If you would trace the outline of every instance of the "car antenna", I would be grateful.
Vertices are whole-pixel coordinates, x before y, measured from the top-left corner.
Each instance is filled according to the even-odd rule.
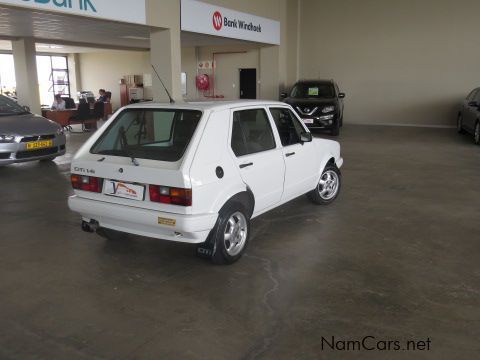
[[[175,102],[175,101],[170,94],[163,82],[156,69],[152,63],[151,65],[156,75],[160,81],[166,93],[169,98],[171,104],[174,104]]]

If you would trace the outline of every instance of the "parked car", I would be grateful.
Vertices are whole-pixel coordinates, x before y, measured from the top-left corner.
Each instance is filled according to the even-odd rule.
[[[321,129],[330,130],[332,135],[337,136],[340,128],[343,124],[343,120],[344,102],[345,94],[339,91],[338,85],[332,80],[303,80],[296,83],[289,94],[283,93],[284,102],[292,106],[309,129]]]
[[[52,160],[58,156],[64,155],[66,151],[66,139],[62,127],[56,123],[37,115],[32,114],[28,109],[19,105],[13,100],[0,94],[0,166],[29,161],[38,160]]]
[[[470,92],[470,93],[462,103],[460,110],[457,117],[457,131],[460,133],[464,133],[466,132],[473,135],[475,144],[480,145],[480,88],[476,88]]]
[[[249,240],[251,219],[306,193],[315,204],[328,204],[334,201],[340,191],[342,158],[339,143],[329,140],[313,139],[311,134],[289,105],[279,102],[251,101],[229,102],[178,104],[164,104],[144,103],[127,106],[118,112],[84,144],[72,160],[71,179],[75,194],[69,198],[70,209],[81,214],[83,230],[114,238],[116,231],[175,241],[198,244],[198,254],[206,256],[218,264],[232,263],[242,255]]]

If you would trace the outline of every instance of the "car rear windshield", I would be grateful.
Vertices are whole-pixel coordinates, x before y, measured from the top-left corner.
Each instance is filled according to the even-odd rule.
[[[15,101],[5,96],[0,96],[0,116],[5,116],[14,115],[25,114],[26,110],[15,102]]]
[[[110,155],[171,162],[175,162],[181,159],[193,135],[202,115],[201,111],[191,110],[165,109],[127,109],[120,114],[101,136],[92,148],[90,153],[102,155]]]
[[[331,98],[335,96],[334,88],[332,84],[326,83],[301,83],[295,85],[291,92],[291,98]]]

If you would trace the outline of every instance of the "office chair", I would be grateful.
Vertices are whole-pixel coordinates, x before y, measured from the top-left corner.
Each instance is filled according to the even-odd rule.
[[[104,109],[104,103],[102,102],[96,102],[94,105],[93,113],[93,117],[98,120],[99,119],[103,119],[105,110]]]
[[[86,132],[90,131],[85,127],[85,122],[90,119],[92,118],[90,111],[90,109],[89,104],[84,102],[85,103],[80,103],[77,110],[77,115],[70,118],[69,121],[68,130],[72,132],[72,128],[71,124],[73,123],[78,124],[79,122],[82,126],[82,131],[80,132]]]
[[[76,107],[75,100],[74,102],[73,98],[67,97],[62,97],[66,104],[66,109],[75,109]]]

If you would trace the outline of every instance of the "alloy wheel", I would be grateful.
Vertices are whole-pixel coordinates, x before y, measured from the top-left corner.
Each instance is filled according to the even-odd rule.
[[[224,243],[226,252],[231,256],[235,256],[241,253],[246,243],[248,233],[247,221],[244,215],[240,212],[236,212],[231,215],[226,225],[224,233]]]
[[[319,194],[322,199],[327,201],[332,199],[336,196],[339,189],[339,176],[335,171],[331,170],[327,170],[322,176],[318,185],[317,190]]]

